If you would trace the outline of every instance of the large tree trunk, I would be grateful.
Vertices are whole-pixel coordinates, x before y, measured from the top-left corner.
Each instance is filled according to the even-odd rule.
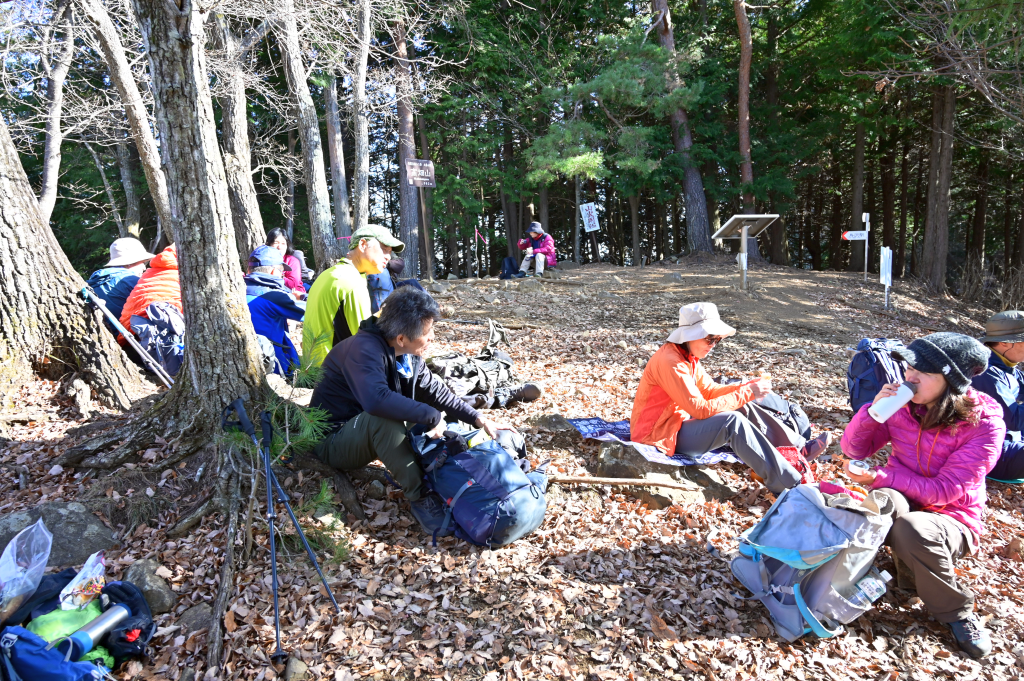
[[[842,194],[841,165],[833,153],[831,172],[831,197],[832,195],[829,249],[829,264],[832,270],[842,270],[842,203],[843,199]]]
[[[85,283],[72,267],[40,213],[37,202],[4,121],[0,116],[0,262],[9,263],[0,269],[0,410],[8,405],[13,390],[34,371],[55,377],[77,371],[93,387],[98,397],[111,406],[126,409],[130,406],[130,395],[141,388],[140,374],[127,359],[103,324],[99,311],[90,311],[79,295]]]
[[[353,205],[353,227],[354,231],[369,224],[369,171],[368,110],[366,96],[366,83],[371,33],[371,0],[359,0],[357,15],[358,24],[357,33],[358,47],[355,62],[355,72],[352,78],[353,86],[353,96],[352,115],[354,123],[354,177],[352,201]]]
[[[422,226],[423,242],[424,249],[421,255],[421,276],[433,281],[434,273],[434,244],[432,198],[432,188],[423,188]],[[422,115],[417,117],[417,123],[419,138],[421,158],[430,160],[431,158]]]
[[[938,86],[933,94],[932,136],[930,154],[927,201],[922,258],[922,278],[931,291],[936,293],[945,291],[948,247],[949,194],[952,175],[953,141],[956,95],[954,86]]]
[[[342,252],[335,237],[330,205],[330,196],[326,179],[323,148],[320,133],[319,118],[310,92],[300,46],[294,0],[282,0],[282,16],[279,26],[283,60],[288,83],[296,102],[298,125],[302,146],[303,168],[314,258],[317,270],[321,272],[333,265]]]
[[[332,70],[325,91],[326,121],[328,140],[328,148],[331,167],[332,191],[334,202],[335,224],[335,237],[349,237],[352,233],[352,224],[350,211],[339,105],[337,93],[337,79]]]
[[[904,143],[901,156],[900,191],[900,216],[898,241],[894,267],[894,276],[903,278],[906,262],[906,247],[908,216],[909,170],[909,158],[911,147],[910,139],[907,139]]]
[[[632,264],[635,268],[642,266],[642,255],[640,231],[639,216],[639,203],[640,199],[638,195],[627,196],[630,210],[632,244],[633,249]]]
[[[140,213],[140,199],[135,184],[133,169],[132,156],[127,143],[123,139],[116,144],[116,149],[122,186],[125,195],[126,205],[123,221],[126,235],[137,239],[141,238]]]
[[[681,156],[685,170],[684,189],[686,200],[686,214],[689,244],[691,251],[711,252],[713,250],[708,218],[708,209],[700,172],[694,164],[690,152],[693,143],[687,113],[681,108],[675,108],[670,117],[675,152]],[[652,0],[652,11],[661,18],[657,30],[661,47],[671,55],[670,64],[675,64],[675,54],[674,35],[667,0]],[[669,90],[675,90],[682,86],[676,72],[673,68],[667,75]]]
[[[882,205],[882,246],[891,248],[895,247],[895,234],[896,182],[895,169],[896,139],[895,130],[889,135],[889,141],[880,158]]]
[[[46,92],[47,107],[41,191],[38,203],[40,215],[44,223],[48,224],[55,204],[57,194],[63,137],[61,123],[65,81],[73,58],[75,37],[73,7],[67,0],[63,0],[55,6],[52,21],[43,31],[43,47],[40,60],[44,75],[47,81]],[[60,41],[55,37],[58,32],[64,33]]]
[[[162,167],[160,152],[153,133],[143,99],[129,64],[117,30],[100,0],[78,0],[91,22],[109,71],[111,79],[121,98],[133,137],[135,141],[158,218],[158,229],[170,229],[171,213],[165,176]]]
[[[398,128],[400,219],[399,238],[405,245],[403,255],[410,276],[416,277],[419,264],[419,209],[417,188],[411,185],[408,180],[405,161],[416,158],[416,152],[413,110],[413,86],[406,35],[406,26],[400,21],[395,24],[395,49]]]
[[[216,16],[218,38],[225,55],[224,90],[226,94],[218,99],[222,110],[222,132],[221,141],[223,162],[226,175],[236,242],[239,253],[244,257],[266,241],[266,234],[252,177],[252,165],[249,141],[246,90],[242,61],[253,41],[247,39],[245,46],[234,32],[225,16],[220,14]]]
[[[740,177],[742,196],[742,209],[745,213],[753,214],[755,210],[754,197],[752,192],[753,172],[751,157],[750,116],[749,98],[750,90],[750,73],[752,58],[752,41],[750,25],[743,0],[733,0],[734,12],[737,21],[740,44],[740,60],[738,72],[738,93],[737,97],[738,113],[738,136],[740,160]]]
[[[852,198],[850,231],[858,231],[864,229],[862,217],[864,210],[864,171],[865,149],[865,126],[863,122],[858,122],[855,128],[855,141],[854,166],[852,180]],[[864,267],[865,252],[864,245],[859,242],[851,242],[851,254],[848,271],[862,271]]]

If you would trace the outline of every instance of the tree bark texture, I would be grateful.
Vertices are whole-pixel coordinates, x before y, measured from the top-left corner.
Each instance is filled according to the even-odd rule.
[[[111,79],[121,98],[133,137],[135,141],[156,211],[160,229],[170,229],[171,214],[166,181],[162,167],[160,151],[157,145],[143,99],[129,64],[117,30],[100,0],[78,0],[91,23],[109,71]]]
[[[416,158],[416,151],[413,109],[413,85],[406,34],[406,26],[400,21],[395,24],[395,50],[398,129],[400,222],[399,227],[399,238],[405,245],[403,256],[409,276],[416,277],[419,266],[419,208],[417,188],[411,185],[408,179],[405,161]]]
[[[863,122],[858,122],[855,127],[855,144],[853,173],[851,182],[852,186],[851,218],[850,231],[864,230],[862,215],[864,211],[864,176],[865,154],[865,126]],[[851,254],[848,271],[862,271],[864,267],[864,248],[860,242],[851,242]]]
[[[130,406],[130,395],[141,387],[139,372],[128,360],[102,322],[99,311],[90,311],[79,294],[85,283],[71,265],[39,211],[38,204],[4,121],[0,117],[0,262],[6,263],[0,270],[0,408],[7,405],[14,389],[34,371],[53,377],[79,371],[101,400],[114,407],[126,409]]]
[[[252,165],[248,131],[247,103],[243,65],[242,61],[249,50],[235,33],[224,15],[220,14],[216,18],[218,38],[224,53],[225,64],[224,85],[225,95],[219,98],[222,111],[222,130],[221,141],[222,155],[228,186],[235,237],[239,254],[245,258],[258,246],[266,242],[266,234],[252,177]]]
[[[121,139],[116,146],[121,183],[125,196],[126,205],[123,220],[126,236],[141,238],[140,213],[140,199],[135,184],[133,169],[132,156],[127,143]]]
[[[906,261],[906,248],[908,213],[909,171],[909,158],[911,147],[910,141],[908,138],[904,143],[901,158],[900,187],[900,216],[897,248],[895,256],[894,271],[894,276],[903,278]]]
[[[642,266],[642,255],[639,220],[639,195],[628,196],[630,211],[632,242],[633,249],[632,264],[635,268]]]
[[[337,93],[337,76],[332,72],[325,88],[326,120],[329,156],[331,168],[332,190],[334,205],[336,237],[347,237],[352,235],[352,224],[347,181],[340,114],[340,108]]]
[[[986,152],[982,150],[982,157],[979,162],[977,178],[979,184],[975,199],[975,209],[972,222],[969,229],[970,237],[967,251],[969,259],[976,259],[980,265],[984,267],[987,209],[989,193],[989,158]]]
[[[931,141],[924,239],[922,254],[922,278],[931,291],[936,293],[945,291],[948,247],[948,224],[953,152],[953,140],[956,94],[953,86],[938,86],[933,93],[932,137]]]
[[[677,108],[672,113],[670,118],[675,152],[681,156],[685,170],[684,183],[684,191],[686,198],[686,214],[690,251],[712,252],[711,232],[709,226],[707,202],[700,173],[694,164],[690,153],[693,143],[687,113],[681,108]],[[660,45],[670,56],[670,70],[667,74],[669,89],[674,90],[682,86],[674,65],[676,58],[673,29],[667,0],[652,0],[652,11],[661,19],[657,28]]]
[[[288,181],[287,188],[285,226],[290,241],[294,242],[294,231],[296,199],[296,183],[294,175],[290,174]],[[297,136],[294,129],[288,131],[287,144],[287,152],[289,156],[294,156],[295,150],[297,143]]]
[[[330,204],[330,195],[326,179],[323,148],[320,132],[319,118],[310,92],[300,46],[294,0],[282,0],[282,16],[279,26],[283,60],[288,83],[296,102],[298,126],[302,146],[303,168],[314,258],[317,271],[321,272],[334,264],[345,248],[339,246],[335,236]]]
[[[352,201],[353,205],[353,226],[354,232],[369,223],[369,153],[368,111],[366,95],[366,83],[371,34],[371,0],[359,0],[357,13],[358,29],[358,45],[355,63],[355,72],[352,77],[353,87],[353,104],[352,109],[354,137],[354,176]]]
[[[750,114],[749,98],[750,94],[750,73],[752,58],[752,44],[751,29],[743,0],[732,0],[737,23],[740,42],[740,60],[738,74],[738,136],[740,160],[740,175],[743,209],[748,214],[754,214],[754,197],[752,192],[753,172],[751,157]]]
[[[891,248],[895,247],[895,227],[896,191],[895,158],[896,149],[895,144],[895,134],[892,134],[880,159],[882,206],[882,246]]]
[[[52,22],[44,30],[42,51],[40,60],[43,72],[46,77],[46,99],[47,107],[45,129],[45,140],[41,189],[39,200],[39,213],[44,223],[48,224],[54,208],[57,194],[63,137],[61,123],[65,81],[74,55],[74,8],[68,0],[63,0],[55,6]],[[62,38],[58,39],[56,34],[61,32]]]
[[[108,180],[101,158],[92,146],[87,142],[83,142],[94,161],[97,171],[100,176],[110,207],[109,209],[118,228],[119,237],[123,238],[129,236],[127,232],[125,224],[118,209],[113,190]]]
[[[829,263],[832,270],[842,270],[842,203],[843,199],[842,194],[841,168],[837,159],[833,155],[831,171],[831,224],[829,246]]]

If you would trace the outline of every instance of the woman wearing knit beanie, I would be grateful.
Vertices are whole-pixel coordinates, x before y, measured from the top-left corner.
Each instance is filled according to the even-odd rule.
[[[907,348],[892,352],[893,358],[907,362],[906,381],[917,388],[911,402],[882,424],[870,417],[867,404],[857,412],[840,441],[843,453],[853,459],[865,459],[891,443],[893,449],[885,465],[862,474],[845,469],[853,481],[886,492],[895,503],[894,523],[887,540],[897,565],[898,587],[915,589],[934,618],[948,626],[962,651],[977,659],[991,652],[991,640],[974,613],[974,593],[957,579],[953,564],[963,555],[976,553],[985,530],[983,518],[986,501],[985,476],[999,459],[1005,427],[998,402],[970,387],[971,379],[985,369],[990,350],[973,338],[956,333],[936,333],[914,340]],[[895,394],[898,384],[886,385],[873,402]]]

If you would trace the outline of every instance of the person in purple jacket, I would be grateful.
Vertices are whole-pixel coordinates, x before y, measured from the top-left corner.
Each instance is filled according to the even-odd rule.
[[[554,240],[550,235],[545,233],[540,222],[531,222],[528,232],[528,236],[518,242],[519,249],[525,251],[525,256],[519,272],[515,275],[518,279],[528,275],[530,264],[534,265],[535,276],[542,276],[545,267],[555,267],[557,263]]]
[[[936,333],[915,340],[906,348],[892,352],[894,358],[907,362],[906,380],[918,389],[910,402],[884,423],[877,423],[867,412],[869,404],[859,409],[841,439],[841,450],[850,458],[860,460],[871,456],[891,442],[892,452],[884,466],[861,473],[851,471],[848,460],[844,466],[852,481],[886,492],[895,504],[894,523],[886,542],[895,556],[899,587],[914,588],[934,618],[948,626],[961,649],[976,660],[992,652],[991,639],[974,613],[974,593],[958,580],[953,566],[962,555],[976,553],[984,530],[983,518],[986,502],[985,477],[1000,457],[1005,428],[1001,408],[994,399],[971,388],[971,379],[986,368],[990,350],[973,338],[955,333]],[[898,384],[884,386],[873,402],[895,394]]]

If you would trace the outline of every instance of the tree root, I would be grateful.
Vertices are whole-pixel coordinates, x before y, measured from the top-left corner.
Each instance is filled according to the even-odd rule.
[[[366,521],[366,515],[360,503],[355,489],[348,475],[343,471],[337,470],[312,456],[298,456],[293,459],[296,466],[319,473],[332,479],[336,490],[347,513],[351,513],[357,520]]]
[[[211,512],[211,506],[215,506],[216,502],[212,493],[203,501],[190,513],[176,523],[166,535],[171,538],[179,538],[188,534],[188,532],[202,521],[203,517]]]
[[[235,470],[230,476],[230,491],[226,506],[228,524],[226,536],[225,556],[220,577],[220,586],[212,607],[211,626],[207,642],[208,649],[207,666],[212,669],[221,667],[223,647],[223,632],[222,625],[228,600],[234,591],[234,568],[235,536],[237,532],[240,501],[240,474]],[[228,457],[233,456],[229,450]]]

